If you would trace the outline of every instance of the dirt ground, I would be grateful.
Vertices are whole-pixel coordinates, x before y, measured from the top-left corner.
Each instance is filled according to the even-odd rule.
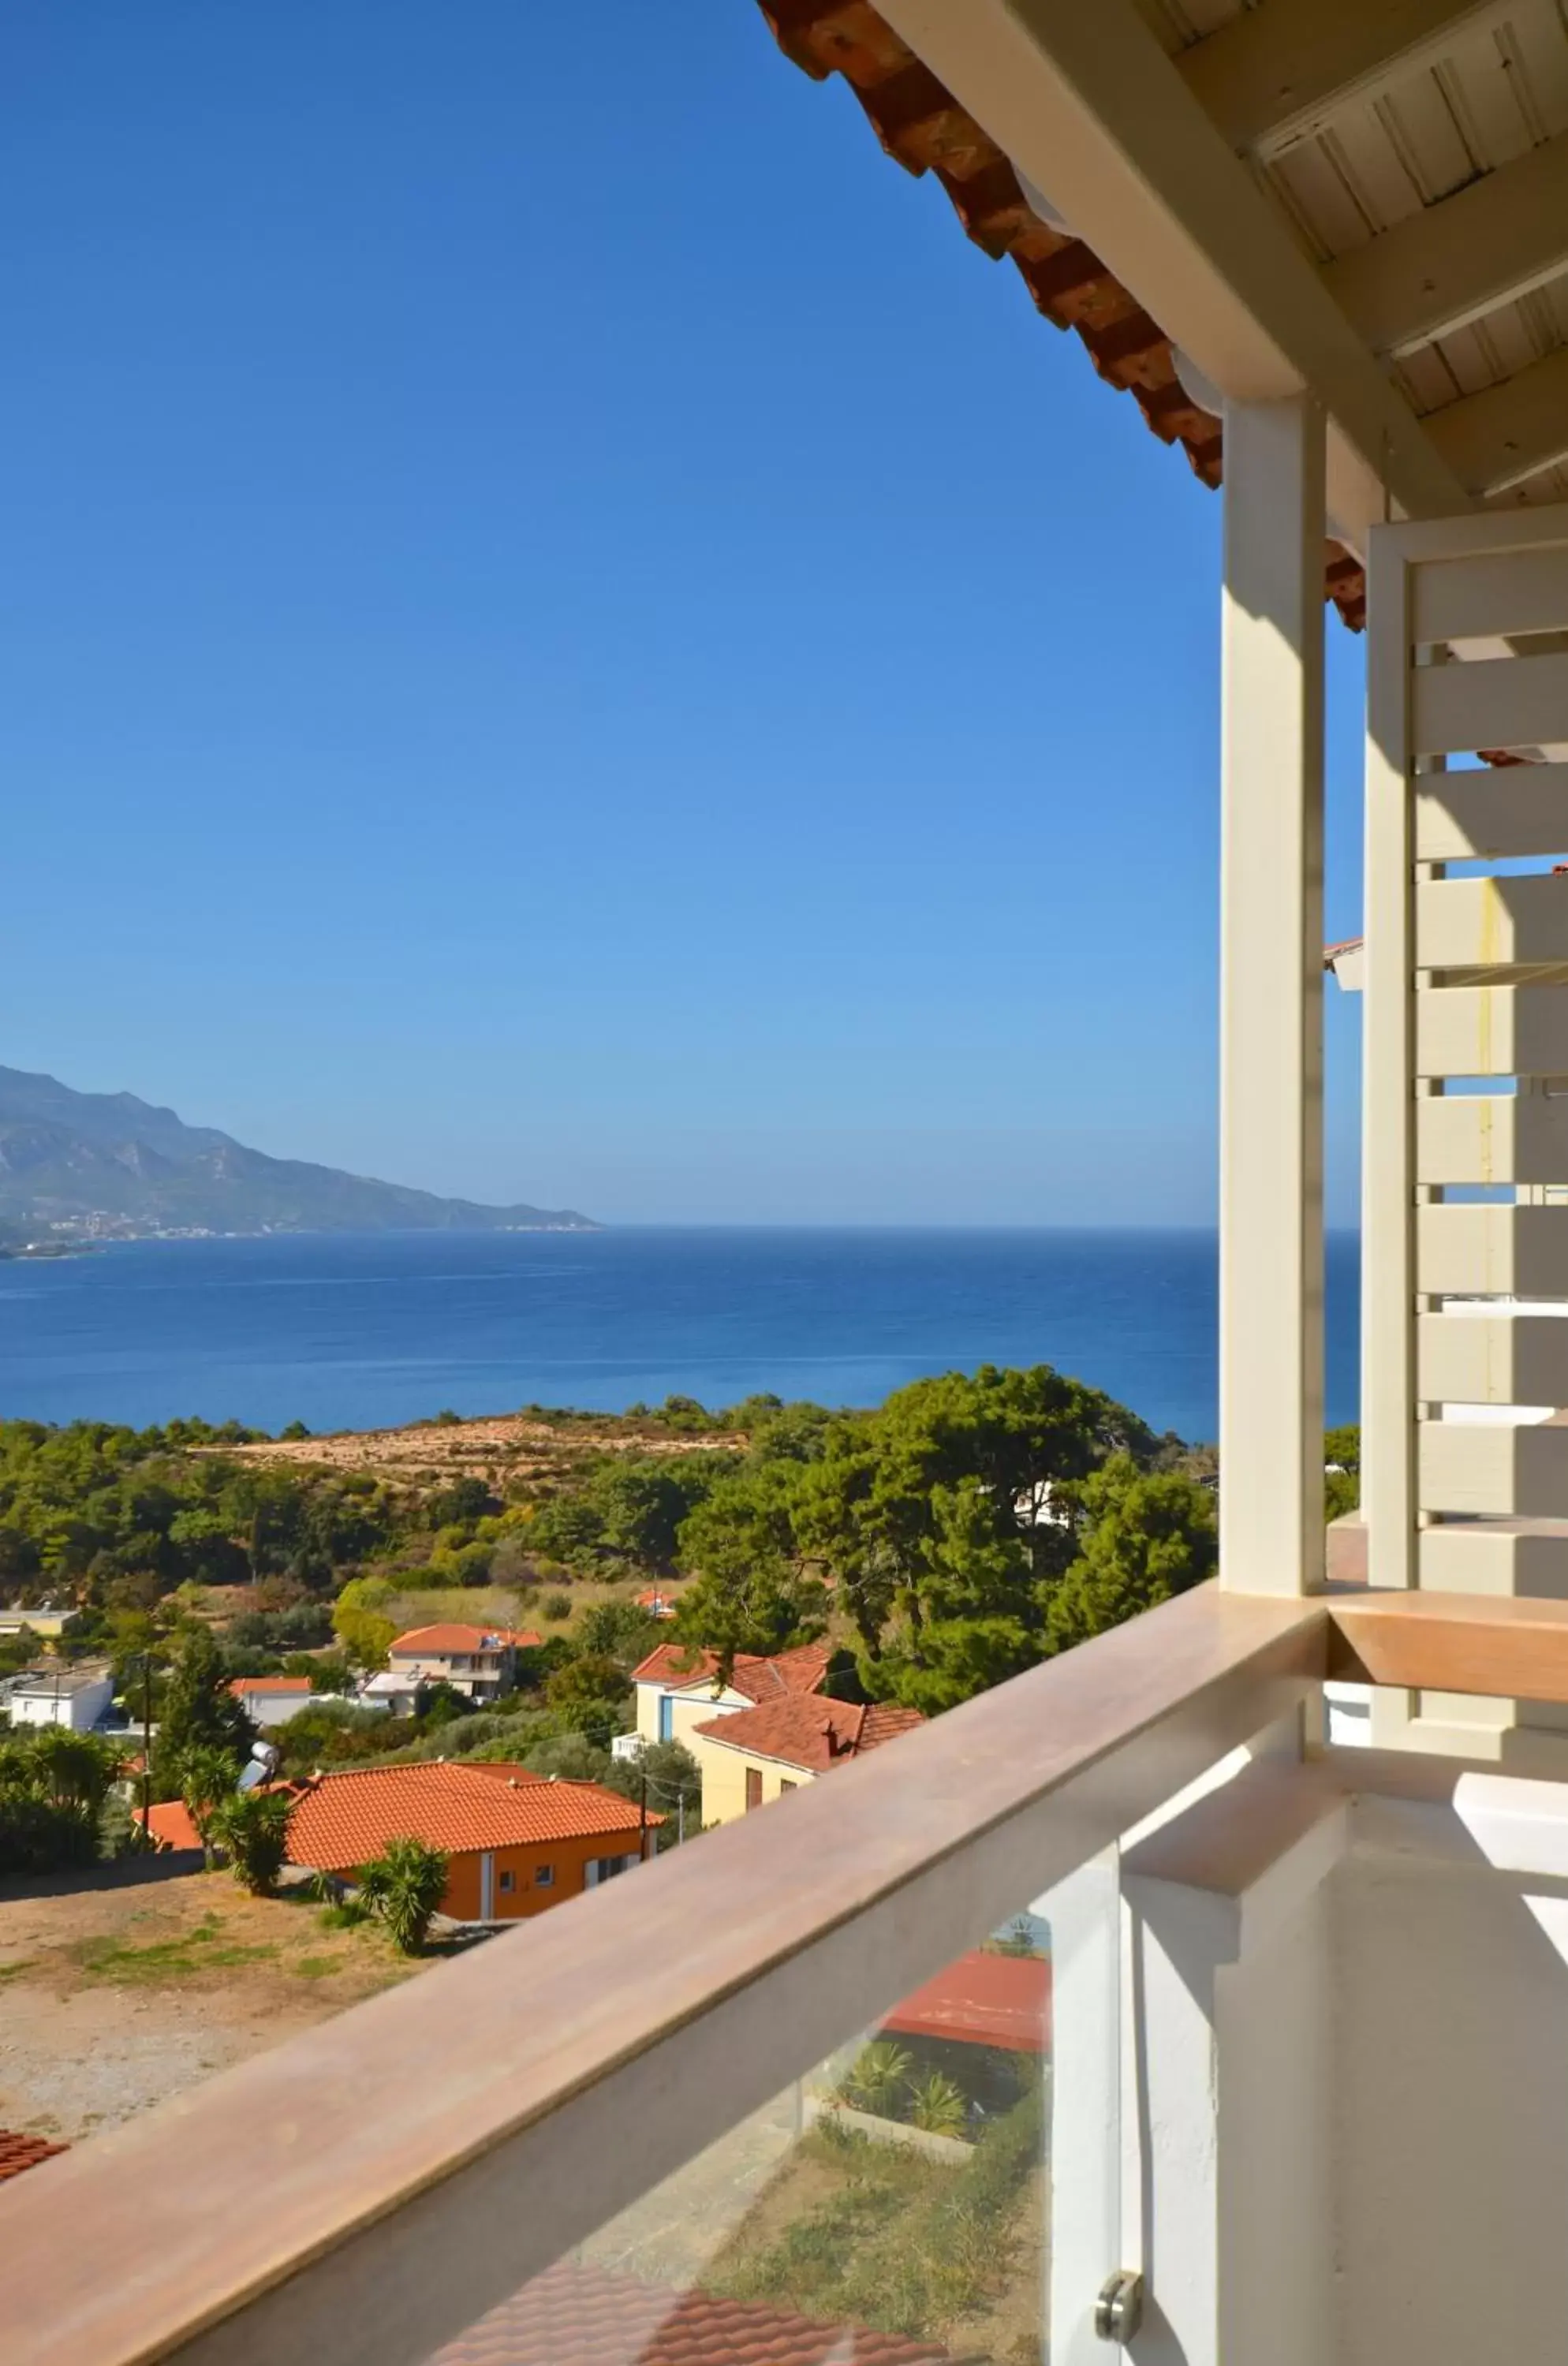
[[[317,1909],[298,1898],[250,1899],[224,1871],[117,1888],[86,1888],[62,1895],[0,1895],[0,2126],[72,2140],[118,2124],[221,2068],[281,2042],[379,1990],[439,1966],[402,1963],[375,1929],[323,1930]]]
[[[737,1432],[674,1436],[661,1430],[629,1430],[621,1418],[602,1426],[591,1420],[545,1424],[519,1414],[446,1424],[418,1424],[399,1429],[340,1433],[306,1439],[200,1449],[231,1459],[371,1473],[413,1483],[464,1476],[520,1479],[558,1470],[562,1461],[588,1454],[624,1453],[679,1456],[705,1450],[743,1451],[749,1441]]]

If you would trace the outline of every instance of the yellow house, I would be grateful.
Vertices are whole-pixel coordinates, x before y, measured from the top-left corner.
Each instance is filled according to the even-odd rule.
[[[55,1639],[65,1634],[77,1621],[79,1614],[72,1606],[51,1606],[28,1607],[0,1606],[0,1637],[14,1637],[26,1630],[41,1639]]]
[[[863,1705],[797,1694],[695,1724],[689,1742],[702,1773],[702,1818],[705,1825],[729,1821],[924,1722],[919,1711],[890,1704]]]
[[[816,1694],[824,1683],[830,1656],[826,1645],[815,1644],[775,1655],[737,1654],[727,1680],[722,1679],[718,1654],[671,1641],[657,1647],[632,1673],[637,1700],[637,1732],[643,1741],[678,1741],[695,1753],[694,1731],[706,1721],[780,1699]]]

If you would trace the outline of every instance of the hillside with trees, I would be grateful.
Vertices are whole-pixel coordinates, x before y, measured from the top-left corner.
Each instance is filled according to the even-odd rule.
[[[395,1751],[540,1755],[540,1771],[604,1774],[609,1741],[629,1720],[631,1668],[661,1634],[728,1657],[826,1637],[836,1648],[834,1690],[936,1712],[1209,1575],[1214,1561],[1214,1498],[1200,1462],[1103,1394],[1042,1367],[923,1380],[864,1414],[759,1397],[715,1414],[683,1398],[614,1419],[530,1410],[504,1454],[455,1424],[409,1463],[373,1455],[354,1469],[351,1439],[318,1446],[299,1430],[276,1448],[248,1431],[190,1422],[139,1432],[101,1424],[0,1424],[0,1600],[70,1606],[75,1615],[62,1651],[109,1657],[122,1699],[163,1723],[152,1776],[159,1796],[176,1797],[190,1750],[248,1746],[228,1680],[280,1671],[307,1676],[321,1700],[281,1734],[287,1765],[348,1764]],[[485,1712],[437,1686],[409,1719],[355,1707],[347,1696],[403,1627],[440,1616],[533,1628],[515,1696]],[[0,1674],[38,1656],[39,1639],[26,1633],[0,1644]],[[648,1594],[676,1604],[673,1624],[657,1622]]]
[[[696,1827],[697,1770],[678,1744],[662,1745],[638,1766],[611,1760],[610,1741],[632,1721],[631,1670],[662,1639],[730,1657],[825,1639],[833,1650],[829,1689],[844,1699],[896,1701],[933,1715],[1208,1578],[1216,1565],[1216,1494],[1213,1451],[1154,1435],[1129,1408],[1043,1366],[924,1379],[865,1413],[756,1397],[719,1413],[681,1397],[616,1417],[530,1409],[490,1425],[445,1421],[368,1438],[358,1468],[352,1437],[315,1442],[296,1425],[282,1443],[194,1420],[141,1432],[103,1424],[0,1423],[0,1604],[71,1608],[62,1656],[108,1658],[131,1730],[147,1713],[160,1729],[148,1775],[152,1797],[216,1797],[254,1739],[229,1686],[235,1676],[286,1673],[309,1679],[312,1704],[273,1733],[288,1774],[401,1755],[513,1758],[541,1773],[610,1782],[666,1812],[660,1845]],[[351,1696],[401,1629],[437,1618],[503,1625],[539,1636],[518,1653],[518,1690],[485,1709],[437,1683],[403,1717],[357,1706]],[[51,1757],[17,1736],[0,1765],[0,1854],[13,1868],[88,1847],[111,1805],[94,1749]],[[1355,1502],[1359,1440],[1350,1428],[1326,1440],[1328,1510]],[[38,1662],[49,1647],[28,1628],[0,1640],[0,1676]]]

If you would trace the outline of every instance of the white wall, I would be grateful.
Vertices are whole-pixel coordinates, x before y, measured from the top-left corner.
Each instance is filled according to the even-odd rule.
[[[62,1689],[57,1699],[52,1687],[28,1696],[12,1692],[9,1706],[13,1725],[37,1727],[62,1726],[77,1732],[90,1731],[114,1697],[111,1679],[107,1675],[73,1690]]]
[[[1356,1842],[1330,1893],[1336,2039],[1332,2084],[1340,2284],[1337,2365],[1479,2366],[1517,2360],[1543,2366],[1568,2355],[1568,2310],[1561,2288],[1568,2202],[1568,1788],[1474,1776],[1457,1808],[1373,1800],[1358,1811]],[[1538,1811],[1517,1819],[1513,1842],[1497,1838],[1502,1813],[1514,1804]],[[1522,1872],[1489,1864],[1488,1853],[1525,1861]]]
[[[1568,2304],[1558,2290],[1568,2217],[1568,1786],[1451,1767],[1409,1754],[1354,1750],[1307,1765],[1258,1767],[1125,1853],[1122,1872],[1124,2022],[1120,2069],[1123,2167],[1120,2229],[1106,2232],[1104,2268],[1142,2268],[1149,2287],[1145,2326],[1130,2352],[1137,2366],[1549,2366],[1568,2358]],[[1055,2124],[1056,2236],[1085,2249],[1069,2291],[1053,2264],[1053,2333],[1076,2366],[1068,2325],[1099,2268],[1092,2224],[1077,2226],[1070,2194],[1099,2171],[1089,2086],[1077,2112]],[[1096,1998],[1069,1977],[1056,1984],[1055,2052],[1066,2101],[1079,2047],[1104,2044]]]
[[[263,1692],[241,1695],[242,1705],[255,1725],[265,1730],[286,1723],[311,1703],[315,1697],[305,1684],[297,1695]]]

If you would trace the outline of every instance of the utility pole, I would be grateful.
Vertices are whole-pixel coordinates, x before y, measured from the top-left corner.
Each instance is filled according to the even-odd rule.
[[[646,1862],[648,1830],[647,1815],[648,1782],[646,1764],[639,1760],[639,1862]]]
[[[151,1798],[151,1687],[152,1667],[151,1653],[142,1652],[142,1735],[143,1739],[142,1797],[142,1847],[150,1849],[152,1842],[150,1820]]]

